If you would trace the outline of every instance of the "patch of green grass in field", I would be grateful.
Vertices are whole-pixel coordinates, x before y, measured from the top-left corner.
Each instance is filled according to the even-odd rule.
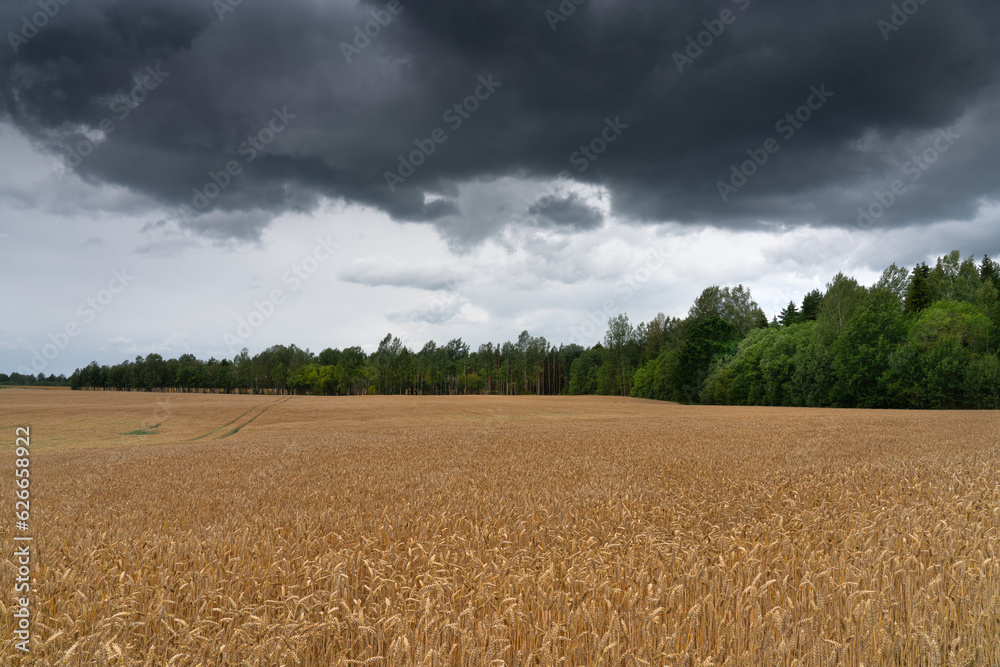
[[[147,429],[138,429],[128,432],[121,434],[126,436],[149,435],[153,435],[157,434],[157,428],[163,423],[153,425],[153,426]]]

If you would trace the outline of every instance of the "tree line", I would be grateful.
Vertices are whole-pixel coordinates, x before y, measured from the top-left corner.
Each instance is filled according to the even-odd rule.
[[[585,349],[578,345],[554,347],[542,337],[534,337],[524,331],[515,342],[481,345],[475,352],[459,338],[442,345],[429,341],[416,353],[391,333],[383,339],[374,353],[366,354],[360,346],[341,349],[328,348],[316,354],[293,345],[275,345],[251,357],[245,348],[232,359],[202,361],[189,354],[171,360],[152,354],[111,366],[101,366],[95,362],[74,372],[68,380],[73,389],[204,391],[223,393],[259,393],[332,395],[397,394],[451,395],[458,394],[568,394],[569,367]]]
[[[246,349],[232,359],[202,361],[189,354],[166,360],[156,353],[111,366],[90,365],[76,370],[68,380],[73,389],[155,390],[332,395],[387,394],[613,395],[707,404],[891,408],[1000,408],[1000,267],[987,256],[980,263],[953,250],[930,267],[924,262],[909,270],[892,264],[871,287],[839,273],[823,290],[814,290],[788,305],[769,321],[746,287],[709,287],[701,293],[684,318],[657,316],[634,327],[625,313],[609,319],[603,342],[587,348],[574,344],[557,346],[524,330],[516,341],[482,344],[474,351],[459,338],[440,346],[431,340],[416,352],[389,333],[371,355],[356,347],[323,350],[318,355],[294,346],[275,345],[251,357]]]
[[[721,351],[702,367],[693,388],[699,403],[833,407],[951,409],[995,409],[1000,407],[1000,303],[997,286],[1000,282],[1000,267],[987,256],[978,264],[955,251],[938,259],[933,269],[923,262],[909,271],[892,264],[874,285],[866,287],[839,273],[821,295],[816,294],[801,308],[790,302],[774,325],[750,332],[745,338],[721,335],[711,340]],[[644,385],[644,395],[657,395],[670,390],[654,380]],[[667,367],[677,362],[665,357],[660,362]]]
[[[0,373],[0,386],[6,385],[17,386],[37,386],[41,387],[58,386],[64,387],[69,385],[69,380],[65,375],[61,374],[57,376],[53,374],[46,376],[42,373],[35,375],[14,372],[10,374]]]

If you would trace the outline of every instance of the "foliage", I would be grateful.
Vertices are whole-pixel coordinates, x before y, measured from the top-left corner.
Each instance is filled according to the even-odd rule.
[[[933,269],[921,262],[911,270],[891,264],[870,288],[839,272],[823,290],[813,289],[803,296],[800,308],[791,300],[771,325],[745,286],[705,288],[682,319],[661,314],[634,327],[625,313],[610,317],[604,341],[589,348],[574,344],[557,346],[524,330],[515,341],[482,344],[475,352],[459,338],[440,346],[431,339],[415,352],[391,332],[368,354],[361,347],[327,348],[317,355],[294,346],[275,345],[252,357],[246,349],[232,359],[200,361],[191,354],[168,360],[155,353],[108,367],[93,363],[74,372],[68,383],[75,389],[347,395],[380,394],[603,394],[697,403],[826,407],[997,408],[1000,340],[1000,267],[985,255],[979,264],[955,251],[938,259]],[[12,383],[59,383],[59,378],[10,375]]]

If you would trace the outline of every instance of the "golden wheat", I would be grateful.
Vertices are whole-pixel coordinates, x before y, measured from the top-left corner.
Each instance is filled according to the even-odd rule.
[[[1,391],[1,429],[32,425],[32,531],[36,538],[33,649],[25,660],[13,648],[11,614],[0,608],[0,645],[7,664],[70,665],[816,665],[1000,665],[1000,506],[998,420],[994,413],[927,413],[691,407],[625,399],[461,397],[273,397]],[[14,564],[6,546],[0,564],[3,605],[13,596]],[[13,498],[12,455],[1,468],[0,496]],[[11,525],[2,523],[0,539],[11,545]]]

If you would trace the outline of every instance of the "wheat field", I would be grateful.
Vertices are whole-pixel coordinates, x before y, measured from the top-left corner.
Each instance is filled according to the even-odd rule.
[[[989,412],[895,412],[693,407],[626,399],[587,397],[281,397],[0,390],[0,428],[6,435],[0,489],[13,514],[14,428],[31,426],[32,533],[36,541],[31,652],[13,650],[13,520],[2,523],[0,644],[6,665],[801,665],[1000,665],[1000,543],[1000,418]]]

